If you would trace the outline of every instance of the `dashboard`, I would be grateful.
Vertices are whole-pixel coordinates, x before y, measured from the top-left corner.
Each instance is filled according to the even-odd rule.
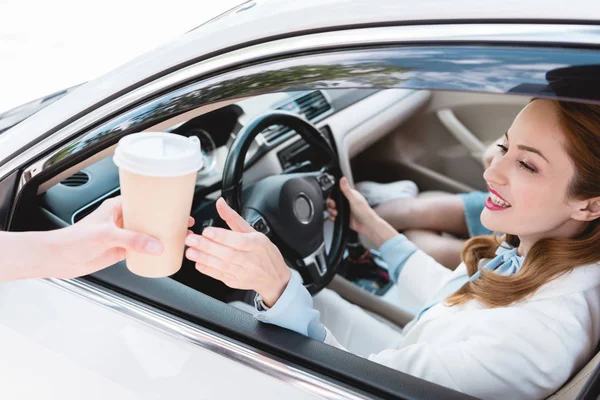
[[[381,91],[370,89],[343,89],[326,91],[317,90],[283,93],[273,93],[252,97],[198,116],[165,129],[166,131],[185,136],[198,136],[205,164],[198,174],[194,206],[198,206],[205,199],[216,198],[220,192],[220,186],[224,164],[231,144],[238,132],[258,116],[273,110],[283,110],[295,113],[309,120],[314,124],[320,124],[319,128],[334,149],[337,149],[333,132],[327,124],[323,124],[329,118],[341,113],[346,109]],[[74,223],[86,216],[106,198],[118,195],[119,191],[118,170],[110,156],[89,166],[50,188],[40,197],[41,205],[67,223]],[[298,171],[316,169],[314,155],[308,145],[294,132],[284,127],[275,125],[267,128],[256,137],[247,154],[245,180],[253,181],[294,168]]]
[[[384,136],[413,115],[429,98],[429,92],[398,89],[385,90],[373,89],[330,89],[266,94],[248,98],[168,127],[166,131],[186,136],[197,136],[200,140],[205,163],[203,168],[198,174],[194,207],[213,201],[220,195],[220,186],[224,164],[231,144],[237,134],[256,117],[274,110],[285,110],[310,120],[324,135],[332,147],[339,155],[342,172],[351,179],[350,158]],[[66,223],[72,224],[86,216],[105,199],[119,194],[119,184],[118,169],[112,161],[112,156],[108,156],[54,185],[39,196],[39,205]],[[267,128],[256,137],[247,153],[244,182],[251,182],[292,169],[298,171],[319,169],[318,160],[310,147],[294,132],[284,127],[275,125]]]
[[[369,96],[374,95],[378,90],[346,90],[326,91],[317,90],[286,93],[276,93],[256,96],[202,115],[168,129],[168,131],[186,136],[196,136],[200,139],[202,152],[204,159],[204,167],[199,171],[197,184],[206,187],[212,187],[220,182],[224,164],[231,143],[239,131],[257,117],[272,110],[282,110],[296,114],[316,124]],[[249,149],[246,161],[247,169],[258,163],[266,155],[283,143],[297,135],[293,131],[279,125],[272,125],[259,134]],[[277,156],[284,171],[304,163],[304,170],[315,166],[305,163],[314,161],[307,144],[297,141],[288,148],[277,152]],[[332,147],[335,148],[335,140],[331,131],[327,126],[320,129]]]
[[[350,177],[349,158],[376,141],[412,115],[428,99],[427,92],[397,89],[389,90],[367,89],[336,89],[332,90],[312,90],[299,92],[266,94],[245,99],[168,127],[166,131],[185,136],[198,136],[205,164],[198,174],[191,215],[198,221],[192,230],[201,231],[205,226],[222,224],[216,212],[215,201],[220,195],[223,168],[230,146],[236,135],[256,117],[274,110],[286,110],[307,119],[318,128],[332,147],[340,156],[340,163],[344,174]],[[39,196],[38,200],[41,208],[68,224],[76,223],[94,210],[106,199],[120,194],[118,169],[109,156],[85,168],[55,185]],[[271,175],[292,171],[298,172],[318,170],[323,162],[295,131],[274,124],[257,135],[248,152],[245,163],[244,182],[251,183]],[[173,278],[206,294],[224,301],[232,301],[230,296],[237,294],[221,283],[197,273],[192,266],[186,266],[184,260],[184,266]]]

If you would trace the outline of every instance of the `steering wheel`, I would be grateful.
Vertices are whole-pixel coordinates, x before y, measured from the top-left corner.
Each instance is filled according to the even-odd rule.
[[[336,184],[342,176],[337,155],[317,128],[309,122],[291,113],[280,111],[274,111],[256,118],[238,133],[230,148],[224,167],[222,196],[232,208],[236,211],[258,231],[268,236],[279,249],[289,265],[296,269],[302,277],[306,288],[314,295],[329,284],[335,275],[337,267],[342,259],[349,235],[349,204]],[[261,132],[272,125],[282,125],[298,133],[306,143],[313,148],[325,165],[320,171],[272,175],[242,189],[242,181],[246,156],[255,137]],[[336,201],[338,214],[335,220],[331,248],[327,253],[324,235],[324,227],[326,202],[329,195]]]

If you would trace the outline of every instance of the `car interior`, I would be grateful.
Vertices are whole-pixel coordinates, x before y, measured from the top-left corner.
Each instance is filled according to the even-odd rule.
[[[300,91],[271,93],[212,104],[166,120],[148,130],[169,132],[185,136],[198,136],[205,164],[198,174],[191,213],[197,223],[190,229],[197,233],[209,226],[225,226],[216,213],[215,201],[221,196],[226,159],[236,137],[258,117],[281,111],[293,114],[313,125],[338,158],[340,171],[354,183],[365,181],[387,182],[410,180],[416,183],[421,193],[438,191],[458,193],[485,189],[481,156],[486,147],[502,135],[530,98],[517,95],[398,89],[313,89]],[[118,169],[111,158],[114,146],[88,158],[40,185],[35,203],[20,220],[21,228],[52,229],[76,223],[96,209],[104,200],[120,194]],[[320,172],[329,161],[290,126],[271,124],[253,138],[244,160],[243,185],[250,186],[270,176]],[[358,273],[350,268],[339,268],[328,284],[329,288],[398,330],[418,313],[418,308],[410,288],[392,284],[383,264],[377,264],[367,273]],[[183,259],[180,271],[164,281],[174,281],[185,286],[185,290],[199,293],[246,313],[254,313],[254,292],[235,290],[198,272],[189,260]],[[129,276],[123,262],[88,277],[92,281],[111,285],[115,291],[132,294],[125,286],[129,280],[139,287],[144,287],[143,278]],[[599,360],[597,356],[554,398],[574,398],[583,384],[580,377],[590,373]],[[325,243],[331,244],[335,224],[323,217]],[[158,296],[153,301],[159,308],[166,300]],[[360,237],[367,248],[372,245]],[[164,292],[163,297],[178,295]]]
[[[355,182],[367,180],[385,182],[406,179],[414,181],[422,192],[441,191],[456,193],[485,189],[481,152],[492,142],[501,136],[528,99],[524,97],[405,90],[342,89],[267,94],[245,99],[193,117],[161,129],[182,136],[197,136],[200,140],[204,164],[198,175],[191,215],[197,220],[192,231],[199,232],[205,227],[221,223],[213,205],[221,193],[221,182],[225,160],[236,134],[257,117],[275,110],[283,110],[299,115],[313,123],[340,156],[343,173]],[[104,199],[119,195],[118,170],[110,155],[62,179],[39,196],[39,203],[42,208],[66,223],[76,223],[95,209]],[[246,157],[244,183],[248,185],[271,175],[318,171],[324,163],[312,147],[295,132],[281,125],[270,125],[255,138]],[[181,270],[171,278],[215,298],[244,308],[243,303],[253,306],[253,295],[228,288],[222,284],[198,273],[185,259]],[[403,312],[416,313],[410,299],[410,290],[399,290],[375,273],[372,279],[360,278],[352,282],[367,294],[396,306]]]

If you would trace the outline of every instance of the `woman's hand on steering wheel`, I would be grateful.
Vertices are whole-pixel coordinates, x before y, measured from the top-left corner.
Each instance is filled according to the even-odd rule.
[[[351,188],[346,177],[343,177],[340,181],[340,188],[345,197],[347,198],[350,205],[351,216],[350,217],[350,228],[362,235],[368,236],[372,232],[374,223],[380,219],[376,212],[372,209],[363,195],[355,189]],[[327,201],[327,209],[332,220],[337,216],[336,202],[330,198]]]
[[[233,289],[254,290],[260,294],[265,304],[270,307],[277,301],[285,289],[291,276],[291,272],[278,249],[265,235],[254,230],[238,213],[231,209],[224,199],[220,198],[215,205],[220,216],[227,224],[231,230],[213,227],[206,228],[201,235],[187,235],[186,244],[189,248],[186,252],[186,257],[196,263],[196,268],[202,273],[220,281]]]
[[[347,178],[344,177],[340,179],[340,188],[345,197],[347,198],[350,206],[350,228],[362,235],[367,237],[378,247],[394,236],[398,233],[392,226],[381,218],[370,206],[365,198],[360,192],[355,189],[351,188]],[[337,215],[336,204],[332,199],[327,199],[327,209],[332,219]]]

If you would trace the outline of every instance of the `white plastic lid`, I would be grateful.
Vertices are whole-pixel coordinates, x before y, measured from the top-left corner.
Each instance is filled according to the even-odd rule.
[[[119,167],[133,173],[146,176],[181,176],[196,172],[202,168],[203,162],[198,136],[186,137],[171,133],[157,132],[142,132],[129,135],[121,139],[118,144],[113,159],[114,163]]]

